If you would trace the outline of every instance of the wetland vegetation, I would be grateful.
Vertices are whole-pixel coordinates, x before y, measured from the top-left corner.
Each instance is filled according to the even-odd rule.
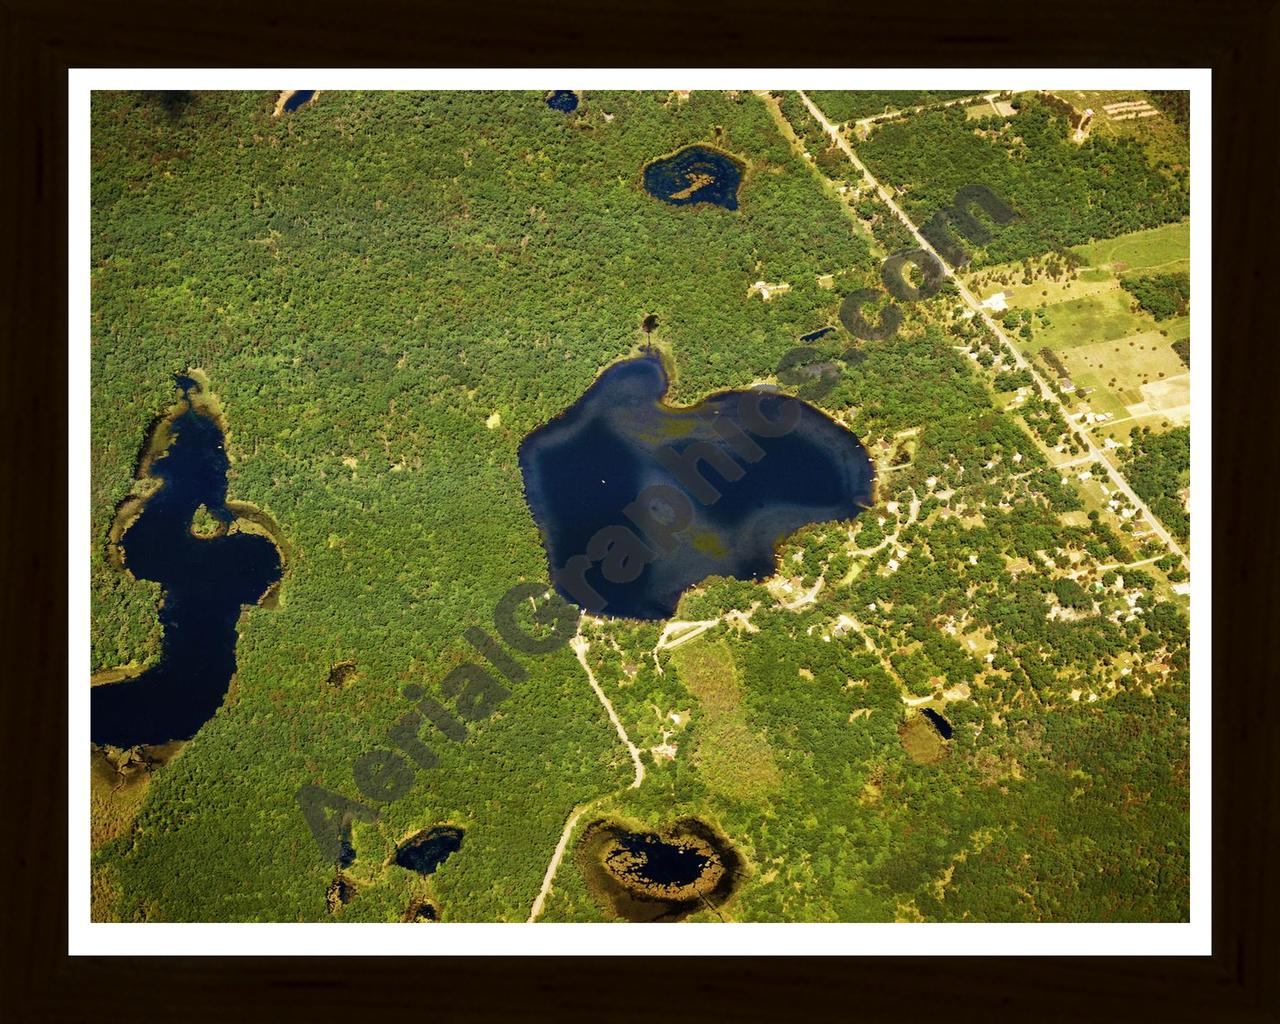
[[[574,856],[590,891],[606,912],[619,919],[636,922],[676,921],[704,910],[714,915],[731,896],[744,872],[744,864],[730,843],[704,822],[688,817],[656,832],[633,831],[618,823],[600,820],[586,826]]]
[[[189,396],[201,386],[189,377],[177,378],[183,394],[181,410],[162,424],[168,447],[147,462],[147,477],[156,484],[132,514],[116,545],[122,556],[122,570],[160,585],[164,598],[159,617],[164,639],[159,663],[127,680],[100,684],[91,690],[91,735],[95,744],[124,748],[190,739],[221,704],[235,670],[237,626],[242,606],[256,603],[280,577],[281,562],[277,548],[268,537],[227,532],[236,519],[225,503],[228,464],[222,430],[212,416],[197,409]]]

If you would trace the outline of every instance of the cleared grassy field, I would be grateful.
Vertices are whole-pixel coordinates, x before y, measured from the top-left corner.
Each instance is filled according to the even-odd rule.
[[[1129,407],[1143,403],[1153,403],[1147,411],[1154,413],[1186,404],[1186,396],[1178,400],[1160,390],[1149,392],[1143,388],[1154,388],[1171,379],[1182,379],[1184,395],[1190,393],[1184,383],[1190,380],[1181,362],[1170,346],[1169,340],[1156,331],[1148,331],[1139,334],[1077,347],[1058,353],[1077,385],[1109,392],[1126,410],[1126,414],[1135,414]],[[1100,396],[1096,393],[1088,396],[1089,405],[1097,412],[1114,412],[1118,419],[1123,413],[1113,405],[1105,406]]]
[[[710,789],[736,799],[760,799],[777,789],[780,779],[767,738],[748,727],[744,710],[740,705],[742,694],[732,650],[722,641],[700,639],[672,651],[670,656],[682,682],[699,703],[693,717],[700,730],[698,744],[692,758]]]
[[[1074,249],[1091,265],[1077,269],[1075,279],[1053,280],[1043,275],[1023,285],[1026,269],[1022,263],[1002,264],[969,276],[968,284],[984,299],[1002,290],[1011,310],[1045,310],[1051,323],[1045,325],[1036,317],[1031,340],[1010,334],[1024,354],[1044,365],[1039,351],[1047,347],[1057,354],[1077,388],[1089,394],[1081,396],[1091,412],[1112,417],[1100,427],[1100,435],[1124,440],[1134,427],[1151,426],[1154,431],[1189,422],[1191,378],[1171,344],[1189,336],[1191,320],[1186,315],[1157,323],[1146,313],[1134,311],[1133,297],[1119,286],[1120,275],[1132,273],[1165,272],[1189,267],[1189,223],[1183,222],[1093,243]]]
[[[1190,270],[1190,222],[1184,221],[1075,247],[1072,251],[1081,255],[1091,267],[1105,267],[1122,264],[1118,269],[1125,273],[1156,271],[1167,273]]]
[[[1007,303],[1018,308],[1036,308],[1053,306],[1057,304],[1091,295],[1114,291],[1116,287],[1116,279],[1110,270],[1084,269],[1076,280],[1055,281],[1040,279],[1026,285],[1003,286]]]
[[[1037,332],[1033,342],[1036,349],[1047,346],[1058,352],[1068,349],[1126,337],[1136,331],[1142,330],[1151,322],[1149,318],[1131,313],[1132,298],[1112,280],[1110,288],[1100,283],[1087,283],[1083,286],[1093,293],[1057,302],[1047,308],[1053,324]]]

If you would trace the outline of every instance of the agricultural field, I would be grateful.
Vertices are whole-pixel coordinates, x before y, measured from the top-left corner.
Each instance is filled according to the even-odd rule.
[[[1098,436],[1123,442],[1133,429],[1146,426],[1158,431],[1190,421],[1190,378],[1188,369],[1172,345],[1189,338],[1190,318],[1186,314],[1158,321],[1138,308],[1134,297],[1120,285],[1122,278],[1189,267],[1189,224],[1181,222],[1072,248],[1070,258],[1052,256],[996,266],[967,275],[966,282],[983,300],[1002,292],[1009,311],[1001,314],[1018,328],[1010,334],[1026,356],[1044,363],[1043,350],[1050,349],[1061,362],[1075,388],[1073,407],[1105,418],[1096,428]],[[1045,366],[1053,377],[1060,376],[1054,367]],[[1020,329],[1025,321],[1030,337]]]
[[[1079,255],[1088,267],[1099,269],[1109,267],[1118,273],[1167,272],[1190,271],[1190,221],[1179,221],[1147,230],[1139,231],[1074,247],[1072,251]]]

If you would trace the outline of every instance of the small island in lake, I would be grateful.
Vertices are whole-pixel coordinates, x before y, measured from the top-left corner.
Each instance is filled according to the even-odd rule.
[[[737,191],[745,169],[738,160],[726,153],[707,146],[698,145],[687,147],[670,156],[656,160],[645,167],[643,177],[645,190],[652,196],[672,205],[685,205],[700,203],[718,205],[730,210],[738,209]]]

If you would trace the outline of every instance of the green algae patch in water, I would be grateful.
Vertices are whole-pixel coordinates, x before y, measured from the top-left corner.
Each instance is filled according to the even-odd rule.
[[[651,196],[676,206],[707,203],[731,210],[738,209],[737,193],[746,166],[728,154],[707,146],[695,145],[686,147],[669,156],[655,160],[644,168],[643,176],[644,188]]]

